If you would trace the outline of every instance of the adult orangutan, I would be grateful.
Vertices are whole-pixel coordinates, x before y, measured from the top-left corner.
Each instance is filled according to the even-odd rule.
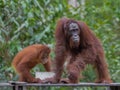
[[[16,71],[19,75],[19,81],[33,83],[40,83],[43,81],[39,80],[41,79],[35,78],[30,74],[30,70],[35,66],[40,63],[43,64],[46,70],[48,71],[52,70],[49,68],[51,67],[50,64],[51,61],[50,60],[49,53],[50,55],[50,48],[48,46],[39,44],[36,44],[29,46],[20,51],[14,58],[12,64]]]
[[[60,82],[63,69],[65,61],[67,60],[67,69],[68,77],[67,79],[63,79],[62,82],[69,83],[78,83],[81,71],[85,68],[86,64],[91,64],[95,67],[97,74],[98,79],[95,81],[98,83],[109,83],[113,81],[110,78],[107,65],[105,59],[104,52],[101,43],[94,34],[84,22],[78,21],[72,19],[64,18],[63,18],[58,21],[55,33],[56,44],[55,49],[55,66],[56,64],[55,71],[55,75],[53,78],[49,78],[45,80],[45,82],[49,82],[54,83]],[[67,59],[65,58],[70,57]]]

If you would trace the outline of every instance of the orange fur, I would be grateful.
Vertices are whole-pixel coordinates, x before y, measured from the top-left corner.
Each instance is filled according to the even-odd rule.
[[[35,83],[39,82],[40,84],[41,80],[36,78],[35,78],[30,74],[30,70],[35,66],[40,63],[42,63],[47,71],[50,71],[50,63],[51,63],[49,55],[50,51],[50,48],[45,45],[38,44],[34,44],[34,45],[29,46],[20,51],[14,58],[12,64],[12,65],[15,69],[19,76],[19,81],[27,82],[31,83],[29,82]]]
[[[61,18],[58,22],[56,27],[55,34],[56,45],[55,46],[55,76],[52,78],[47,79],[43,82],[47,82],[56,83],[61,81],[61,82],[72,83],[78,83],[79,81],[80,75],[82,71],[87,66],[85,65],[90,64],[94,66],[96,70],[97,76],[97,81],[95,82],[102,83],[111,83],[112,81],[110,77],[108,67],[106,62],[103,48],[100,41],[99,40],[90,29],[87,24],[84,23],[84,22],[71,19],[67,18]],[[80,41],[77,43],[72,42],[70,34],[71,33],[69,29],[71,23],[75,23],[79,26],[78,33]],[[61,80],[62,73],[64,69],[64,63],[66,62],[66,58],[69,57],[70,57],[67,66],[68,79],[64,79],[62,82]]]

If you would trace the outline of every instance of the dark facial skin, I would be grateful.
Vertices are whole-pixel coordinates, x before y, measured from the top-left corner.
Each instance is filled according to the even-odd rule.
[[[80,31],[77,23],[70,23],[69,26],[69,33],[70,39],[71,39],[73,44],[75,45],[73,46],[78,46],[78,44],[80,41],[80,36],[79,38]]]
[[[71,35],[73,42],[79,42],[80,38],[79,37],[79,29],[78,31],[79,28],[77,24],[75,23],[71,23],[69,26],[69,31],[71,34]]]

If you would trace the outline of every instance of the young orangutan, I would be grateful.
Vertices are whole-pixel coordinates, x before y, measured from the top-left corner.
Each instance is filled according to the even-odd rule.
[[[46,71],[50,71],[51,70],[50,66],[51,68],[50,64],[51,66],[50,62],[51,63],[49,55],[50,53],[50,48],[48,46],[39,44],[35,44],[30,46],[29,46],[20,51],[14,58],[12,64],[12,65],[15,69],[19,76],[19,81],[31,83],[40,83],[43,81],[39,80],[41,79],[35,78],[30,74],[30,70],[35,66],[40,63],[43,64],[46,70]]]

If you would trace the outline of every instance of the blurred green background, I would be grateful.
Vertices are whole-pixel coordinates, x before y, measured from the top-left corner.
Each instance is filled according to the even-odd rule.
[[[108,63],[111,77],[114,82],[120,82],[120,0],[0,0],[0,82],[6,82],[12,80],[16,80],[19,78],[18,77],[11,66],[11,63],[13,58],[16,54],[18,52],[24,48],[25,47],[29,45],[37,43],[44,44],[49,44],[52,50],[51,56],[53,60],[54,55],[54,51],[53,53],[55,42],[54,37],[54,33],[57,20],[63,17],[65,17],[72,18],[76,20],[80,20],[86,22],[90,28],[94,31],[96,35],[101,41],[103,45],[105,51],[107,63]],[[96,76],[94,71],[90,65],[89,64],[83,73],[83,77],[81,81],[82,82],[94,82]],[[32,70],[33,74],[37,71],[42,71],[45,69],[40,65],[38,65]],[[94,90],[89,88],[90,89],[80,89],[83,90]],[[70,3],[70,1],[74,1],[74,3]],[[97,90],[99,89],[94,89]]]

